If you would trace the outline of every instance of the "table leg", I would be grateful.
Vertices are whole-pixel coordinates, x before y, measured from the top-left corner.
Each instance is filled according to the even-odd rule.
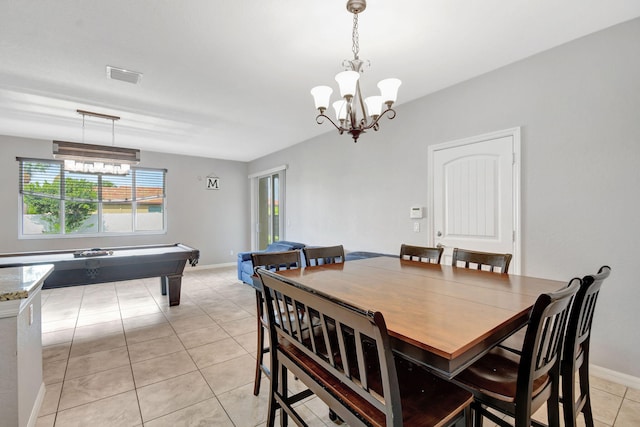
[[[182,275],[176,275],[172,276],[161,276],[161,289],[162,295],[167,295],[167,290],[169,297],[169,305],[172,306],[180,305],[181,283]]]
[[[167,283],[168,279],[166,276],[162,276],[160,277],[161,287],[161,294],[163,295],[167,295]]]

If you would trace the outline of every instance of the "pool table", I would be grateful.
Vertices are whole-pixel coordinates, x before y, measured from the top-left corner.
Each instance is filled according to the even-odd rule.
[[[178,244],[103,248],[83,250],[67,250],[0,254],[0,267],[11,267],[41,264],[54,264],[54,270],[44,282],[43,289],[137,279],[155,277],[160,277],[162,295],[169,295],[169,306],[175,306],[180,304],[181,281],[185,265],[188,260],[193,267],[198,263],[199,251],[186,245]]]

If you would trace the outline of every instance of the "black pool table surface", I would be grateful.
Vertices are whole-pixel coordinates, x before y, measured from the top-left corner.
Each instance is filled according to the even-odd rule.
[[[193,266],[197,264],[199,257],[199,251],[186,245],[179,244],[120,247],[90,249],[32,252],[5,254],[0,254],[0,268],[41,264],[54,264],[54,270],[44,282],[44,289],[68,286],[110,282],[155,277],[161,277],[161,287],[163,295],[169,292],[170,306],[179,305],[182,274],[187,261]]]

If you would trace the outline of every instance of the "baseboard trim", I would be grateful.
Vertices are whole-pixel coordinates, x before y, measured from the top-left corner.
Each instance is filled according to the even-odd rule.
[[[38,416],[42,405],[44,401],[46,390],[44,382],[41,385],[37,396],[32,409],[27,425],[27,427],[35,427],[37,423]]]
[[[596,365],[590,364],[590,374],[606,380],[627,386],[636,389],[640,389],[640,378],[605,368]]]
[[[237,262],[231,262],[229,263],[214,264],[206,265],[198,265],[194,268],[197,270],[213,269],[220,268],[235,266],[237,265]],[[185,273],[186,272],[192,269],[185,269]]]

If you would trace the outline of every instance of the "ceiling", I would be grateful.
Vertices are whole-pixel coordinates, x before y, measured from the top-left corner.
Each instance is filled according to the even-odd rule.
[[[317,125],[310,88],[323,83],[338,89],[333,77],[344,59],[350,59],[352,15],[345,10],[346,0],[301,1],[297,0],[106,0],[0,0],[0,134],[52,140],[83,141],[82,117],[75,111],[79,109],[120,116],[115,126],[115,145],[146,150],[242,161],[246,162],[333,130],[331,124]],[[367,8],[359,17],[360,57],[372,61],[362,80],[364,95],[374,92],[376,82],[387,76],[402,79],[398,100],[399,105],[585,35],[640,16],[639,0],[369,0]],[[84,143],[113,143],[111,121],[87,117],[84,127]],[[105,78],[107,64],[144,73],[138,85]]]

